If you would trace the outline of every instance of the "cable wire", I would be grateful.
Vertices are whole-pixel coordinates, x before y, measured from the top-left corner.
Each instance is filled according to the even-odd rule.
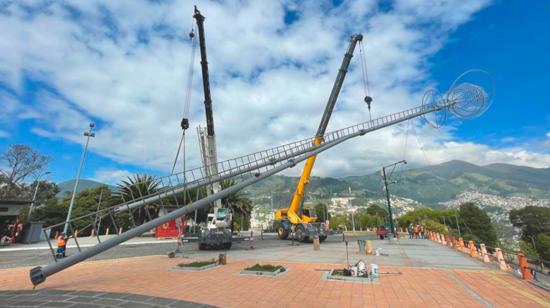
[[[362,41],[359,42],[360,57],[362,73],[362,79],[365,98],[369,97],[370,99],[370,89],[369,85],[367,69],[365,51],[364,53]],[[371,109],[371,102],[367,102],[368,106],[369,116],[369,120],[372,120]]]

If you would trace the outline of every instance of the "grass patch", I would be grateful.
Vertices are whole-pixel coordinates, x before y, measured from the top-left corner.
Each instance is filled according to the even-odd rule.
[[[176,266],[181,267],[188,267],[197,268],[213,264],[216,264],[216,260],[212,259],[211,260],[203,261],[196,261],[189,263],[180,263]]]
[[[342,269],[336,269],[332,271],[332,276],[347,276],[344,274],[344,270]]]
[[[272,272],[276,272],[278,269],[281,273],[285,271],[285,268],[283,266],[279,266],[267,264],[264,265],[256,264],[252,266],[244,269],[246,271],[259,271]]]

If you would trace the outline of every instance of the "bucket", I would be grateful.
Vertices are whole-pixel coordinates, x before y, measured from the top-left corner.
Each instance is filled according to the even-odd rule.
[[[373,277],[377,277],[379,276],[379,272],[378,265],[376,264],[372,264],[370,265],[371,269],[371,276]]]
[[[365,252],[365,241],[363,240],[357,240],[357,243],[359,248],[359,252],[360,254]]]

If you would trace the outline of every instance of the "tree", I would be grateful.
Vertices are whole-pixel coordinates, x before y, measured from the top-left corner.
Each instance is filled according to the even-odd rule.
[[[364,229],[369,228],[378,227],[382,225],[382,220],[379,216],[373,215],[368,214],[364,212],[357,214],[356,222],[358,227]]]
[[[537,236],[536,241],[536,245],[537,245],[536,249],[541,258],[541,259],[545,260],[545,262],[546,266],[550,266],[550,234],[546,234],[542,233]]]
[[[336,229],[341,228],[347,230],[348,230],[352,228],[352,224],[351,219],[348,215],[336,215],[331,218],[330,222],[330,226],[332,229]]]
[[[159,191],[160,189],[160,181],[153,176],[144,174],[138,174],[121,181],[117,186],[118,193],[122,200],[127,202],[139,199]],[[133,211],[133,217],[136,224],[140,224],[148,220],[149,216],[152,218],[158,217],[160,207],[160,203],[153,203],[142,206]]]
[[[38,174],[43,171],[51,160],[51,158],[36,151],[27,145],[15,144],[8,148],[4,154],[0,158],[0,162],[4,162],[7,163],[8,168],[5,175],[8,185],[9,184],[8,188],[21,183],[29,176]]]
[[[399,218],[399,226],[403,228],[407,227],[411,224],[423,224],[423,221],[429,219],[434,221],[438,221],[440,216],[439,212],[433,209],[429,208],[418,208],[406,213]]]
[[[424,219],[421,224],[425,227],[426,230],[440,233],[446,235],[448,234],[448,232],[443,224],[431,219]]]
[[[460,205],[459,211],[460,221],[463,238],[466,240],[472,240],[486,245],[490,247],[494,247],[498,244],[495,229],[491,222],[490,217],[482,210],[474,204],[469,202]]]
[[[76,194],[72,217],[75,218],[95,212],[97,207],[101,197],[100,209],[104,209],[120,203],[120,197],[113,194],[107,186],[103,185],[96,188],[84,190]],[[68,207],[71,197],[69,194],[61,199],[53,198],[48,199],[45,205],[37,208],[33,212],[32,219],[44,221],[44,226],[52,226],[58,224],[60,225],[51,231],[62,231],[64,222],[66,218]],[[74,220],[72,226],[74,229],[78,229],[81,234],[86,235],[90,233],[92,229],[90,225],[94,223],[96,216],[91,216],[85,219]],[[116,214],[115,223],[120,227],[127,228],[131,226],[131,222],[128,213]],[[108,227],[113,230],[113,226],[110,218],[107,214],[102,220],[100,233]],[[87,225],[88,229],[84,229]]]
[[[35,211],[39,208],[46,205],[52,199],[57,202],[56,194],[59,193],[59,189],[57,185],[53,182],[45,181],[36,181],[29,185],[22,185],[22,190],[21,194],[25,199],[32,200],[37,185],[39,185],[38,189],[34,203],[33,211]],[[28,215],[29,209],[28,205],[21,210],[20,215],[20,220],[24,223],[34,219],[29,219]],[[35,216],[31,214],[33,217]]]
[[[329,220],[330,214],[329,216],[327,205],[322,203],[317,203],[314,207],[317,217],[317,221],[321,222],[325,222],[328,218]]]
[[[385,223],[386,219],[387,221],[388,213],[384,208],[377,204],[373,204],[367,208],[367,213],[374,216],[379,216]]]
[[[235,228],[235,220],[239,224],[239,228],[244,230],[246,225],[244,222],[245,219],[249,221],[251,216],[252,208],[252,202],[242,191],[238,191],[229,195],[221,199],[223,205],[231,210],[233,214],[233,218],[231,221],[231,230],[233,231]],[[221,186],[222,190],[229,188],[235,184],[234,180],[230,179],[222,181]],[[241,220],[243,220],[243,225],[240,225]]]
[[[521,241],[520,246],[525,253],[528,254],[533,250],[544,260],[550,261],[550,208],[532,206],[528,206],[521,209],[513,210],[509,213],[510,220],[513,226],[521,230]]]
[[[511,222],[514,227],[521,229],[521,237],[523,241],[530,242],[540,234],[550,234],[550,208],[531,206],[527,206],[523,208],[510,211],[509,216]]]

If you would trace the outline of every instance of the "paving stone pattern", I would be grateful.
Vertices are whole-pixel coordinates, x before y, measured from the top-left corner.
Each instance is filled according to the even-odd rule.
[[[171,269],[179,263],[208,259],[212,251],[197,258],[186,259],[178,258],[170,259],[165,256],[151,256],[84,262],[49,277],[36,288],[58,307],[69,300],[66,295],[94,297],[94,301],[87,301],[81,304],[104,306],[116,304],[120,307],[150,307],[154,304],[164,306],[176,303],[144,300],[148,296],[159,298],[187,301],[192,305],[206,304],[223,307],[441,307],[550,307],[550,293],[519,279],[512,274],[489,268],[478,260],[429,241],[404,240],[397,243],[382,241],[372,242],[375,249],[382,248],[380,256],[367,256],[359,254],[357,244],[349,242],[349,258],[352,263],[362,258],[367,264],[378,263],[381,276],[378,284],[322,280],[327,270],[346,267],[347,260],[344,243],[322,243],[320,251],[314,251],[311,245],[275,247],[246,251],[247,256],[241,251],[229,252],[227,265],[200,272],[175,271]],[[32,290],[29,280],[29,266],[0,270],[0,290]],[[278,277],[239,275],[240,271],[257,263],[281,265],[289,269],[287,273]],[[58,290],[82,290],[99,292],[106,295],[98,297],[84,293]],[[36,297],[20,298],[20,303],[36,306]],[[130,293],[146,296],[130,298]],[[59,292],[50,297],[47,292]],[[13,300],[8,295],[6,300]]]
[[[14,291],[0,291],[0,307],[64,307],[87,308],[120,307],[151,308],[155,307],[192,308],[197,308],[216,307],[188,301],[126,293],[61,290],[38,290],[34,291],[28,290],[16,290]]]

